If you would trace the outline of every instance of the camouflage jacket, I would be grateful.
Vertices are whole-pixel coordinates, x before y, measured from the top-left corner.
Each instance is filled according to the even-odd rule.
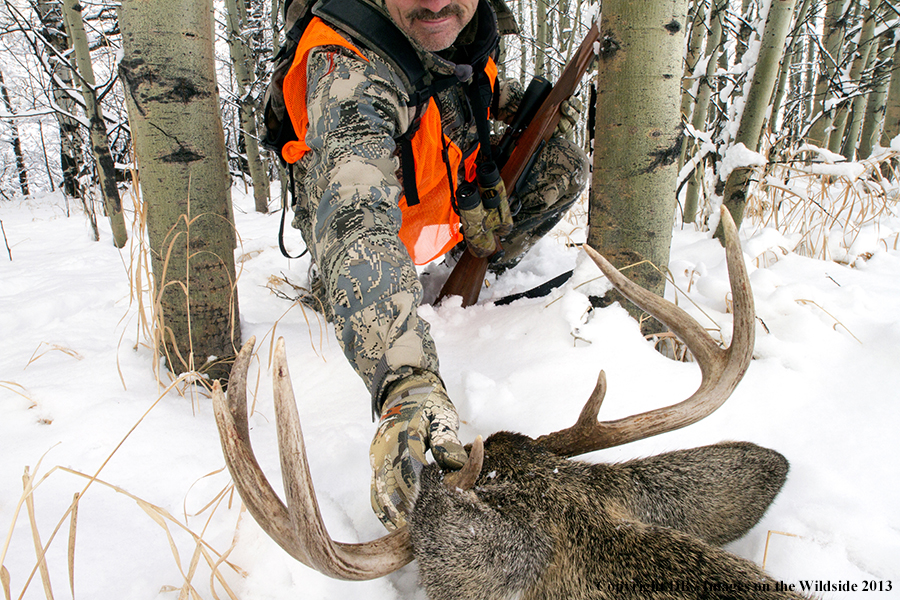
[[[373,410],[381,406],[383,392],[391,383],[420,370],[438,374],[438,359],[428,324],[417,315],[423,292],[414,264],[398,236],[401,222],[399,203],[402,192],[398,138],[408,130],[416,115],[416,107],[407,107],[409,95],[399,74],[377,53],[359,45],[368,62],[343,47],[322,46],[311,51],[307,65],[307,111],[309,122],[306,141],[311,150],[294,165],[296,202],[294,226],[300,229],[319,270],[338,339],[343,351],[372,394]],[[458,85],[439,93],[443,130],[462,150],[475,146],[478,134],[462,91]],[[503,119],[515,110],[522,91],[516,83],[499,85],[498,118]],[[422,52],[431,71],[451,74],[457,65],[433,54]],[[482,1],[476,19],[496,18],[488,3]]]

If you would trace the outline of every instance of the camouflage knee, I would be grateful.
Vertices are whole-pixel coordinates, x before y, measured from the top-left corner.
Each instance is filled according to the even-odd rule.
[[[577,144],[561,137],[552,137],[538,155],[533,167],[523,183],[519,196],[521,207],[517,215],[534,215],[561,202],[572,204],[584,189],[589,171],[588,157]]]
[[[538,157],[532,170],[525,181],[517,203],[518,210],[515,216],[513,230],[501,240],[504,250],[503,255],[490,266],[491,271],[498,274],[518,264],[526,252],[554,227],[577,200],[584,189],[589,171],[588,158],[578,146],[563,138],[551,138]]]

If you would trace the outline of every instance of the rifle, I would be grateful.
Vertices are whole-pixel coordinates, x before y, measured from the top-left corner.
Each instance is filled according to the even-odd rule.
[[[560,105],[572,95],[595,56],[594,44],[599,40],[599,24],[595,21],[575,54],[566,65],[557,82],[546,97],[532,120],[517,139],[508,159],[501,169],[501,177],[509,196],[515,195],[517,184],[528,171],[538,153],[555,130],[561,117]],[[457,295],[462,297],[462,307],[468,307],[477,302],[490,258],[479,258],[466,249],[461,256],[441,290],[435,302],[436,305],[446,296]]]

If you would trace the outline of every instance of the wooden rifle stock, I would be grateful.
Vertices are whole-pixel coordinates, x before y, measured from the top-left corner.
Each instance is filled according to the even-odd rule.
[[[517,183],[524,174],[532,158],[552,135],[561,119],[560,107],[574,92],[595,56],[594,44],[599,40],[599,27],[595,21],[576,53],[568,63],[532,121],[520,136],[507,161],[501,169],[501,176],[508,194],[513,194]],[[462,306],[467,307],[477,303],[490,258],[480,258],[465,250],[441,290],[435,302],[436,305],[445,297],[455,295],[462,297]]]

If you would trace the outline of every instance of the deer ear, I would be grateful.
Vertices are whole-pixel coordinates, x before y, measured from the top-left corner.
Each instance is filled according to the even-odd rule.
[[[460,490],[464,491],[469,490],[473,487],[481,471],[484,457],[484,447],[482,437],[478,436],[471,445],[467,462],[459,471],[451,472],[445,475],[444,480],[444,485],[451,490]]]

